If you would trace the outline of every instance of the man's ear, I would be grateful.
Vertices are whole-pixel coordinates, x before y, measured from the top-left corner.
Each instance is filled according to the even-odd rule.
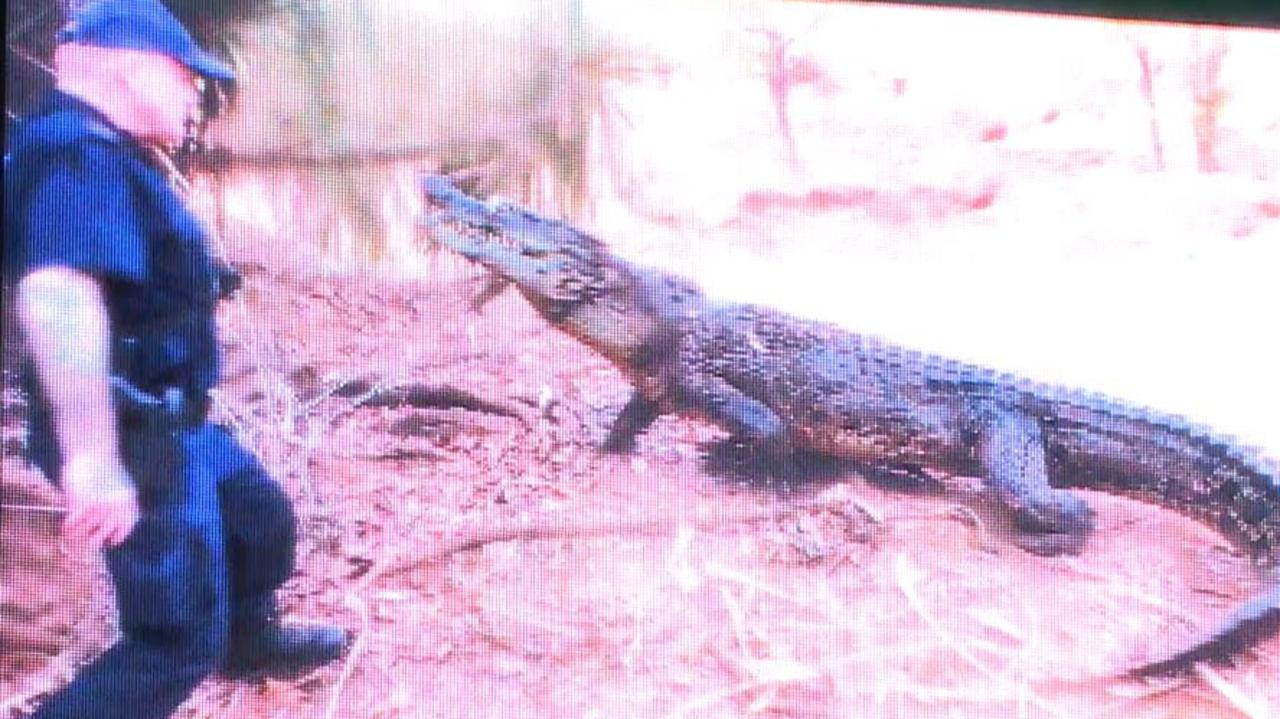
[[[117,79],[121,86],[127,90],[131,99],[149,96],[150,88],[156,77],[156,58],[147,53],[126,50],[121,52],[118,62],[122,71],[117,73]]]

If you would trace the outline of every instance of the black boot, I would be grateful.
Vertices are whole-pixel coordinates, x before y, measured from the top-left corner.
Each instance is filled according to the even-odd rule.
[[[227,654],[220,669],[221,674],[229,678],[243,679],[295,676],[341,657],[350,644],[350,634],[342,628],[326,625],[285,625],[276,618],[269,621],[233,627]]]

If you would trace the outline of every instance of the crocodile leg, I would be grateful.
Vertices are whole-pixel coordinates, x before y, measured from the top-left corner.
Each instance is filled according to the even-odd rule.
[[[1268,638],[1280,633],[1280,581],[1271,588],[1237,608],[1219,627],[1185,649],[1167,658],[1149,663],[1129,671],[1127,676],[1136,677],[1161,676],[1175,674],[1190,668],[1195,663],[1201,661],[1224,661]]]
[[[1012,513],[1016,526],[1024,533],[1013,541],[1027,551],[1042,555],[1077,554],[1081,551],[1093,523],[1092,510],[1080,499],[1068,491],[1053,488],[1049,485],[1044,438],[1038,421],[1021,413],[1004,409],[993,412],[982,429],[979,444],[987,483]]]
[[[796,461],[788,429],[784,420],[767,405],[757,400],[720,377],[704,372],[690,372],[681,378],[681,398],[685,406],[729,431],[734,441],[743,444],[749,453],[747,460],[752,468],[751,473],[763,477],[792,478],[803,471]]]
[[[636,437],[657,419],[661,412],[659,403],[645,397],[640,392],[634,392],[614,422],[607,437],[602,446],[605,451],[615,453],[629,452],[634,448]]]
[[[693,376],[682,377],[683,399],[696,410],[711,420],[720,424],[737,437],[759,447],[777,450],[782,453],[790,452],[787,429],[783,420],[769,407],[738,389],[720,377],[695,372]]]
[[[468,304],[470,310],[478,312],[480,310],[491,301],[500,295],[505,289],[511,285],[511,282],[497,275],[489,275],[485,280],[484,286],[480,291]]]

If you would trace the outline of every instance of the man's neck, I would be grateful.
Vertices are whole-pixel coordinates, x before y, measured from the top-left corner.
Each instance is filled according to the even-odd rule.
[[[100,107],[87,98],[75,94],[62,87],[55,87],[55,95],[53,99],[55,106],[71,104],[74,108],[90,115],[92,121],[101,125],[107,130],[119,136],[142,159],[171,180],[177,189],[184,192],[189,190],[189,181],[180,171],[169,152],[158,145],[143,143],[116,122]]]
[[[55,89],[87,106],[108,120],[113,127],[133,136],[130,119],[131,115],[119,99],[119,95],[114,96],[104,88],[66,78],[58,78]]]
[[[43,102],[38,112],[42,113],[62,111],[70,109],[89,116],[92,122],[99,125],[115,134],[131,138],[127,131],[123,129],[97,106],[80,96],[69,92],[64,89],[55,87]]]

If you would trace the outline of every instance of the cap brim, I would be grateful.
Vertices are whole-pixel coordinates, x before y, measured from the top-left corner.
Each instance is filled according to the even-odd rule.
[[[205,77],[231,83],[235,83],[236,75],[230,66],[210,54],[200,50],[194,50],[183,60],[183,64],[195,72]]]

